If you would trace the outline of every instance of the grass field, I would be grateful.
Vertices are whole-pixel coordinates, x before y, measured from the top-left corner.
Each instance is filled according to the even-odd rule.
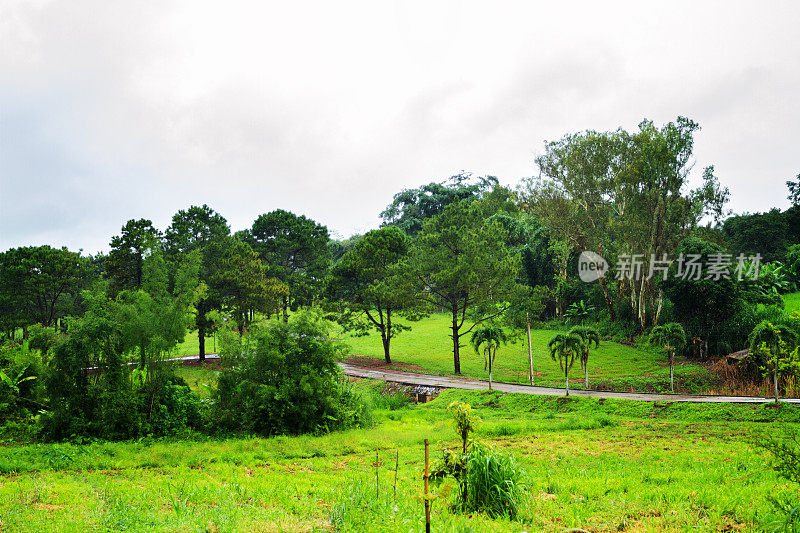
[[[574,526],[593,531],[757,531],[779,518],[766,496],[797,498],[797,490],[767,468],[767,457],[748,442],[754,430],[779,431],[770,421],[798,422],[800,414],[795,407],[670,405],[659,407],[645,402],[537,397],[491,393],[449,391],[430,404],[376,412],[378,423],[374,428],[320,436],[175,440],[3,447],[0,456],[0,531],[417,531],[424,531],[421,495],[423,439],[430,438],[433,460],[442,448],[457,445],[447,406],[454,398],[472,403],[483,420],[475,436],[500,450],[514,455],[525,470],[526,491],[518,522],[450,512],[445,494],[433,503],[433,531],[563,531]],[[392,490],[396,453],[400,455],[396,499]],[[379,494],[375,494],[375,450],[379,450]]]
[[[665,353],[648,345],[630,346],[604,340],[598,349],[592,350],[589,362],[590,387],[620,390],[636,390],[669,391],[669,370]],[[394,362],[417,365],[433,374],[453,374],[452,342],[449,336],[449,316],[435,315],[419,322],[411,323],[412,330],[404,332],[392,340],[392,358]],[[498,381],[527,383],[529,370],[527,341],[524,336],[498,350],[492,377]],[[550,358],[546,343],[558,332],[550,330],[533,330],[532,337],[535,384],[563,387],[564,379],[558,364]],[[676,357],[676,390],[682,389],[691,392],[702,392],[711,379],[708,372],[700,366]],[[487,379],[483,358],[468,345],[469,335],[462,339],[466,345],[461,350],[461,370],[465,376]],[[373,332],[370,336],[344,339],[350,347],[352,354],[383,358],[383,350],[379,335]],[[570,387],[583,388],[584,374],[577,361],[570,374]]]
[[[782,295],[784,303],[786,313],[789,314],[795,311],[800,312],[800,292],[791,293]]]

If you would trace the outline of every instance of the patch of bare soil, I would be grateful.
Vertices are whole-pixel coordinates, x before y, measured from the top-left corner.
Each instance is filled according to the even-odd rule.
[[[349,357],[343,361],[346,364],[363,368],[383,370],[390,370],[414,372],[428,374],[427,370],[418,365],[399,362],[394,362],[387,364],[384,359],[357,355]]]

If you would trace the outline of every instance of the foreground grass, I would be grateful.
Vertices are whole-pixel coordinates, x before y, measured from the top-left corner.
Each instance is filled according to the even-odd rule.
[[[592,350],[589,365],[590,388],[663,392],[669,390],[669,372],[667,359],[663,351],[646,345],[630,346],[604,340],[598,349]],[[452,342],[449,336],[449,316],[439,314],[411,324],[412,330],[404,333],[392,340],[392,358],[394,362],[416,365],[429,372],[437,374],[453,374]],[[498,349],[493,374],[494,380],[515,383],[528,383],[529,364],[526,338],[522,337]],[[564,378],[558,363],[551,359],[546,345],[557,332],[553,330],[532,330],[532,341],[535,381],[537,385],[564,387]],[[676,389],[697,393],[706,391],[712,380],[705,368],[676,356]],[[354,354],[383,359],[383,350],[379,336],[374,333],[364,337],[352,337],[345,339]],[[464,376],[487,379],[483,357],[475,353],[469,345],[461,349],[461,369]],[[570,373],[570,387],[584,388],[584,374],[577,361]],[[462,342],[468,343],[468,335]]]
[[[794,407],[731,405],[714,406],[555,398],[481,392],[449,391],[430,404],[379,413],[376,427],[320,436],[175,440],[3,447],[0,456],[0,531],[80,531],[95,530],[164,531],[423,531],[421,480],[424,438],[430,439],[433,459],[441,448],[458,444],[446,407],[454,398],[472,403],[483,420],[475,436],[516,457],[526,471],[527,490],[519,522],[450,512],[445,494],[433,503],[433,531],[562,531],[573,526],[592,531],[698,531],[758,530],[777,519],[766,497],[788,495],[796,502],[797,491],[766,468],[766,457],[748,442],[754,431],[778,431],[775,421],[793,425],[800,421],[800,412]],[[393,492],[395,456],[399,457],[396,499]],[[375,452],[379,450],[379,485],[376,497]]]

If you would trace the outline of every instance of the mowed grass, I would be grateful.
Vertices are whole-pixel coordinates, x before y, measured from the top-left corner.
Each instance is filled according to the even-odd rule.
[[[620,390],[638,390],[669,391],[669,372],[666,354],[657,348],[645,345],[629,346],[609,341],[602,341],[598,349],[592,349],[589,362],[589,375],[590,387]],[[391,353],[393,362],[417,365],[433,374],[454,374],[453,347],[449,334],[449,315],[438,314],[418,322],[409,323],[412,329],[402,333],[392,340]],[[527,341],[525,335],[498,349],[493,372],[493,380],[514,383],[528,383],[529,367]],[[549,340],[558,332],[553,330],[532,330],[534,381],[537,385],[564,387],[564,377],[558,362],[552,360],[547,347]],[[676,356],[676,388],[692,392],[701,392],[710,379],[708,372],[698,365]],[[461,339],[464,345],[460,351],[461,372],[465,376],[487,380],[483,356],[475,353],[467,335]],[[383,359],[383,349],[378,333],[372,333],[368,336],[343,338],[353,354]],[[584,388],[584,374],[577,360],[570,373],[570,387]]]
[[[320,436],[147,441],[78,445],[66,444],[4,447],[0,456],[0,531],[424,531],[422,488],[423,439],[430,439],[432,461],[446,448],[459,445],[446,406],[454,399],[471,402],[482,420],[475,437],[516,458],[525,471],[526,490],[518,522],[450,511],[448,489],[434,488],[441,495],[433,503],[433,531],[563,531],[571,527],[594,531],[757,531],[779,518],[766,496],[798,498],[797,488],[775,476],[764,453],[749,443],[754,431],[779,431],[777,425],[754,421],[798,421],[796,407],[674,405],[659,408],[651,403],[538,397],[481,392],[448,391],[433,403],[377,413],[378,423],[374,428]],[[400,462],[394,497],[395,457]],[[376,490],[376,449],[378,453],[378,486]]]
[[[782,295],[785,307],[786,314],[790,314],[793,312],[800,312],[800,292],[791,293]]]

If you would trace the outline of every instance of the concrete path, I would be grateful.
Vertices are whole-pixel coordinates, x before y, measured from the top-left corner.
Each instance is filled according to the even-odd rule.
[[[488,390],[488,382],[480,380],[423,374],[401,371],[376,370],[340,363],[343,372],[349,376],[401,383],[401,384],[472,390]],[[757,404],[773,402],[774,398],[769,398],[742,396],[718,396],[669,394],[631,393],[570,389],[570,395],[576,397],[609,398],[661,402],[731,403],[742,403]],[[563,388],[533,386],[493,382],[493,389],[501,392],[556,396],[563,396],[565,391]],[[800,403],[800,399],[796,398],[780,400],[789,403],[796,404]]]
[[[488,390],[488,381],[448,376],[433,375],[391,370],[380,370],[360,367],[343,363],[338,363],[344,374],[349,376],[404,384],[443,388],[452,388],[468,390]],[[773,398],[745,396],[723,396],[672,394],[631,393],[574,389],[570,389],[570,395],[577,397],[608,398],[660,402],[728,403],[760,404],[774,402]],[[501,392],[556,396],[564,396],[564,388],[545,387],[493,382],[493,389]],[[187,356],[168,359],[172,361],[198,361],[198,356]],[[800,398],[781,398],[782,403],[800,404]],[[206,360],[216,360],[220,357],[216,353],[206,354]]]

